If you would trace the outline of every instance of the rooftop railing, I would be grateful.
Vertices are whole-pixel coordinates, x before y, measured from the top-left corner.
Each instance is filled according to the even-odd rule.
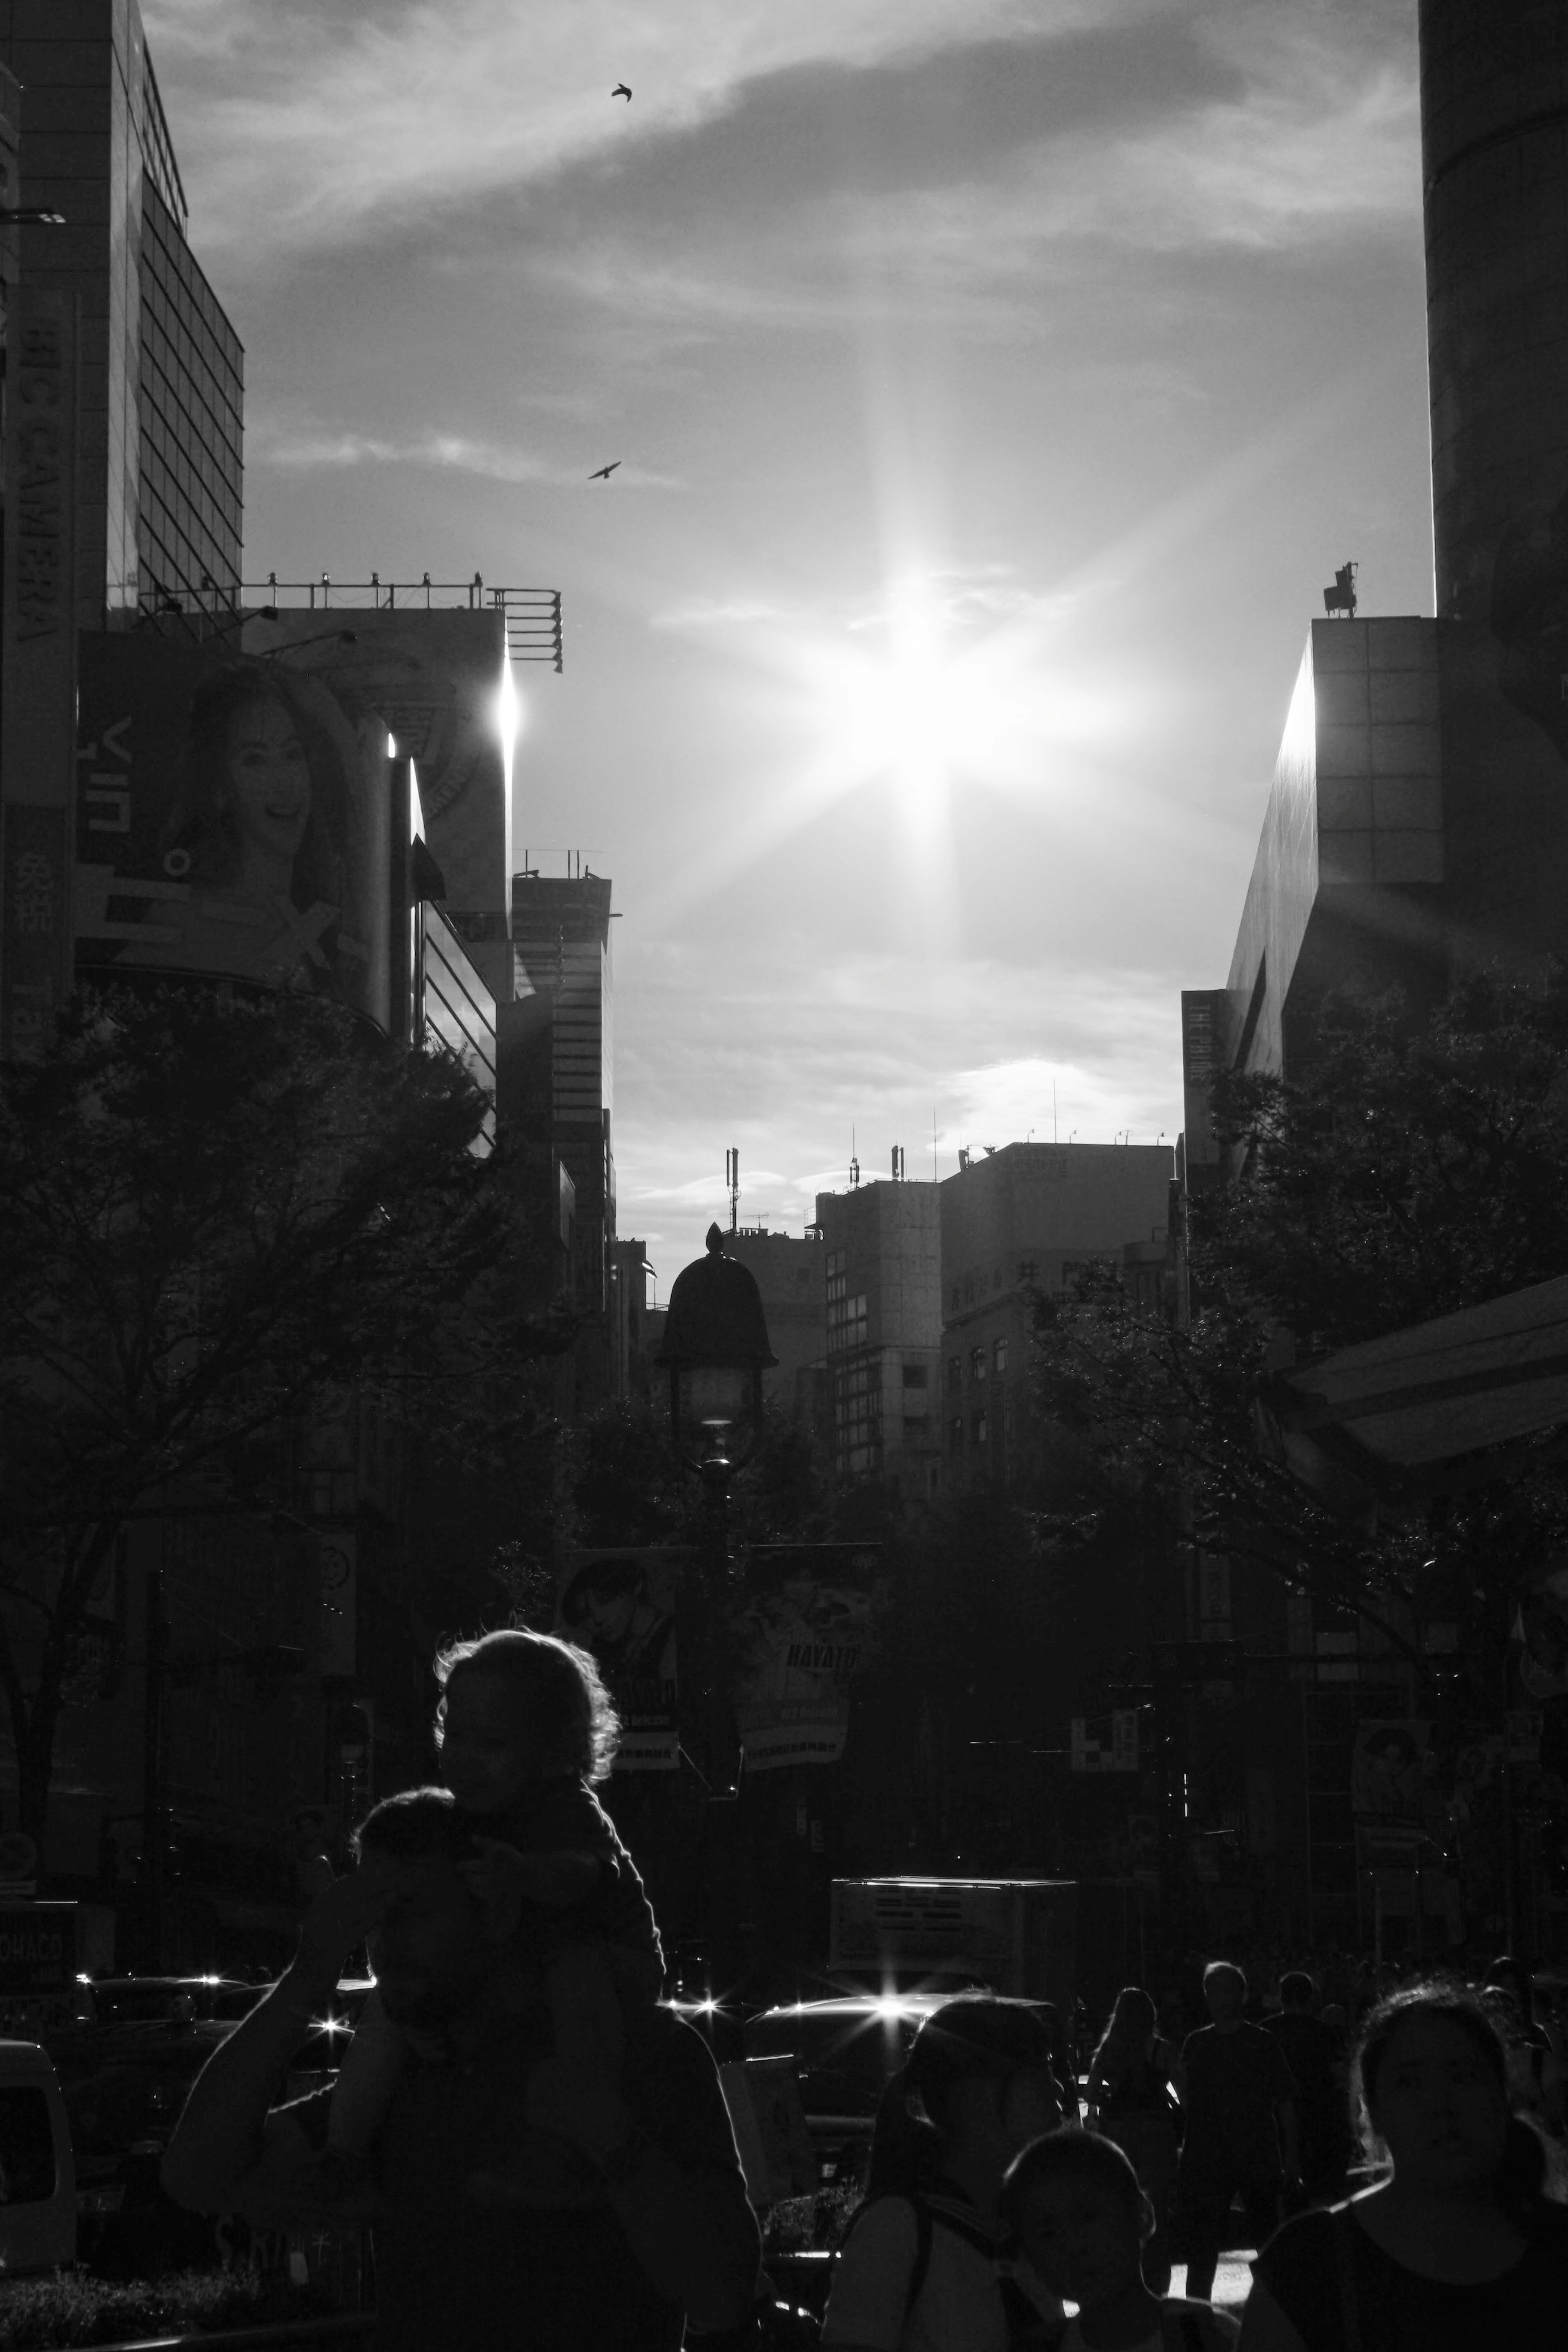
[[[374,572],[367,582],[337,581],[325,572],[313,581],[287,582],[270,572],[265,581],[244,583],[237,591],[221,590],[206,580],[199,589],[154,587],[144,591],[140,602],[145,616],[183,614],[193,619],[228,621],[246,612],[302,610],[313,612],[366,610],[497,610],[504,615],[508,654],[514,662],[549,663],[559,675],[564,668],[564,646],[560,592],[485,583],[480,573],[465,582],[436,582],[426,572],[417,581],[384,581]]]

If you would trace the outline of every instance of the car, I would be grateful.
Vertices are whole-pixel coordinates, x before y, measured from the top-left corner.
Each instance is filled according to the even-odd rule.
[[[903,2063],[921,2023],[951,1995],[916,1991],[869,1995],[854,1994],[775,2006],[747,2021],[743,2043],[747,2058],[795,2058],[808,2127],[819,2155],[824,2182],[862,2180],[867,2162],[876,2112],[886,2085]]]
[[[78,2189],[68,2116],[59,2084],[47,2053],[36,2042],[0,2040],[0,2270],[6,2275],[66,2267],[75,2263],[78,2250]]]
[[[193,2020],[238,2021],[264,1996],[268,1985],[213,1974],[197,1975],[127,1975],[98,1979],[78,1978],[78,2018],[83,2028],[155,2023],[180,2024]]]
[[[743,2035],[747,2058],[793,2057],[797,2063],[808,2128],[818,2149],[824,2180],[862,2180],[876,2115],[883,2091],[906,2057],[916,2032],[928,2016],[952,2000],[963,1988],[950,1985],[941,1990],[857,1993],[774,2006],[747,2020]],[[1047,2026],[1064,2106],[1074,2104],[1057,2013],[1051,2004],[1030,2001]]]

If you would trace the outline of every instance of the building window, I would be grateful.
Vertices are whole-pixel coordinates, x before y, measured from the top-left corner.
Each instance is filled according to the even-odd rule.
[[[993,1371],[998,1376],[1005,1375],[1008,1368],[1009,1339],[1005,1335],[995,1339],[993,1349]]]
[[[955,1455],[962,1455],[964,1449],[964,1426],[962,1415],[952,1417],[949,1423],[949,1452]]]
[[[956,1283],[951,1289],[951,1311],[956,1313],[960,1306],[960,1288]]]
[[[838,1368],[834,1374],[835,1465],[841,1474],[874,1475],[882,1468],[881,1363],[873,1353]]]
[[[987,1361],[986,1351],[983,1346],[977,1346],[970,1351],[969,1366],[972,1381],[982,1382],[987,1379]]]
[[[1019,1261],[1017,1280],[1020,1286],[1028,1286],[1035,1284],[1038,1279],[1038,1262],[1032,1258],[1025,1258]]]
[[[927,1367],[922,1363],[904,1363],[903,1370],[903,1385],[905,1390],[925,1390],[927,1386]]]
[[[973,1440],[977,1446],[983,1446],[988,1443],[988,1416],[983,1409],[975,1412],[971,1417],[971,1433]]]
[[[962,1379],[963,1362],[961,1355],[954,1355],[947,1360],[947,1381],[949,1389],[956,1391],[961,1388]]]

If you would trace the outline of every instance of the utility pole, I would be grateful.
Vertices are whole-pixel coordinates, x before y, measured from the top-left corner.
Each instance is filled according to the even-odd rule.
[[[145,1909],[146,1963],[155,1972],[162,1965],[162,1903],[165,1843],[162,1761],[165,1633],[162,1602],[162,1570],[160,1564],[148,1566],[144,1589],[145,1651],[143,1728],[142,1880]]]

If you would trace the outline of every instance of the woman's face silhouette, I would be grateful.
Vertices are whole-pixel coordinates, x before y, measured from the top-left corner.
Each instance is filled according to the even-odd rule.
[[[311,814],[311,781],[306,755],[289,712],[279,701],[258,699],[241,706],[230,721],[225,766],[226,790],[243,849],[291,862],[298,853]]]

